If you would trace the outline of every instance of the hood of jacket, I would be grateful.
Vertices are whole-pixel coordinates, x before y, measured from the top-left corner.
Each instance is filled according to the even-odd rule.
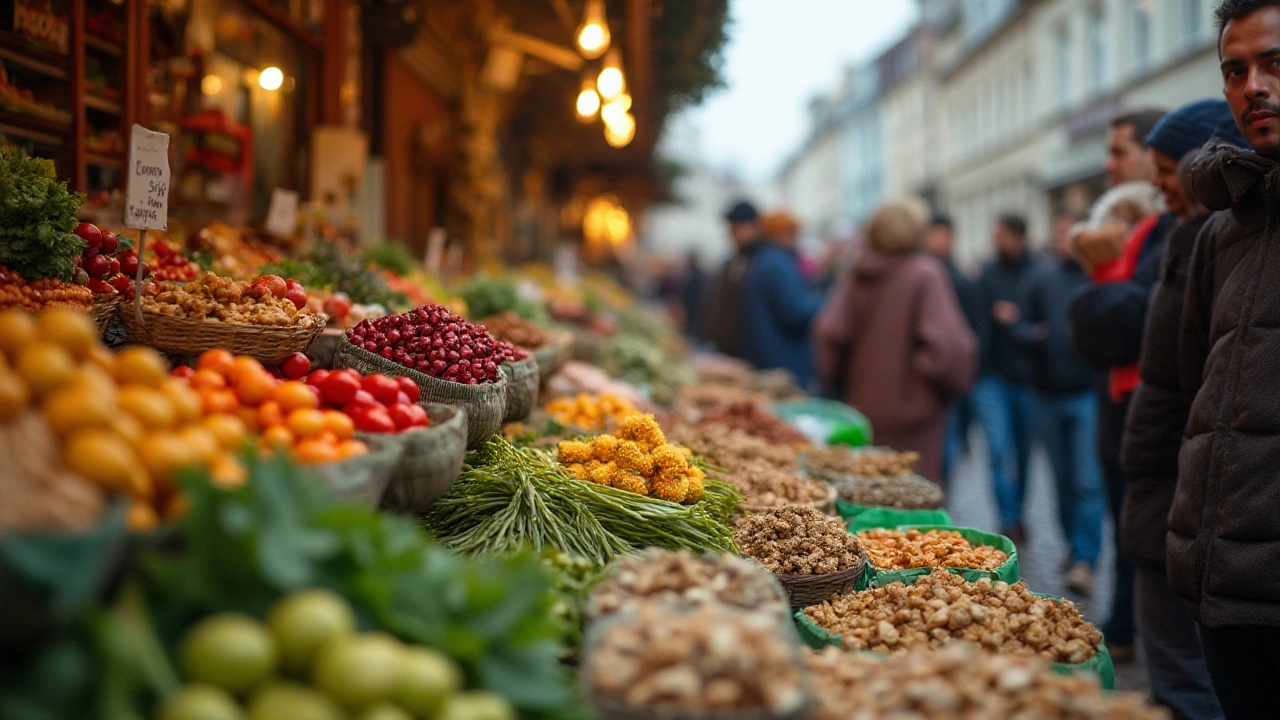
[[[915,254],[889,255],[868,250],[863,256],[859,258],[854,268],[854,273],[859,280],[868,281],[874,281],[884,278]]]
[[[1251,193],[1263,190],[1269,181],[1275,187],[1276,180],[1280,175],[1277,171],[1280,166],[1275,160],[1238,147],[1219,138],[1213,138],[1202,150],[1192,167],[1189,185],[1199,201],[1210,210],[1219,211],[1233,209],[1242,204]]]

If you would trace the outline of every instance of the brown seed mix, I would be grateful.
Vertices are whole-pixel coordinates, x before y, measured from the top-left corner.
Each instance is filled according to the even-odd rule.
[[[787,445],[808,444],[808,438],[780,418],[762,407],[756,402],[747,401],[734,403],[704,415],[699,421],[698,425],[720,425],[745,432],[750,435],[776,445]]]
[[[857,539],[849,533],[840,519],[831,517],[814,508],[787,507],[770,510],[744,517],[735,524],[734,531],[735,541],[742,555],[756,561],[769,571],[780,574],[803,575],[827,574],[848,570],[866,555]]]
[[[794,449],[776,445],[752,436],[740,430],[736,430],[720,425],[706,425],[697,427],[681,426],[668,434],[672,441],[689,448],[713,467],[728,471],[732,471],[753,460],[762,460],[783,470],[794,471],[799,467]]]
[[[945,530],[934,530],[922,531],[913,528],[903,531],[884,529],[871,529],[860,532],[858,536],[873,566],[883,570],[899,570],[926,567],[946,567],[994,570],[1008,560],[1008,555],[999,549],[986,545],[973,546],[960,532]]]
[[[838,484],[839,495],[844,500],[854,504],[872,507],[887,507],[901,509],[935,509],[941,507],[944,501],[944,494],[940,487],[919,475],[909,473],[894,477],[872,476],[851,476]]]
[[[898,452],[882,449],[869,449],[855,450],[839,445],[805,450],[805,462],[814,467],[828,472],[851,477],[898,477],[913,474],[913,466],[919,459],[919,454],[914,452]]]
[[[817,506],[826,502],[830,496],[830,486],[824,482],[780,469],[763,460],[756,459],[743,462],[732,470],[721,474],[721,478],[735,486],[746,498],[744,505],[751,507],[775,507],[808,505]]]
[[[718,603],[742,609],[767,613],[784,622],[790,622],[789,608],[780,595],[772,578],[757,565],[747,560],[728,553],[714,556],[695,555],[687,550],[650,549],[642,553],[623,558],[613,573],[596,588],[589,601],[589,616],[597,617],[633,608],[641,601],[658,600],[681,606],[693,606]]]
[[[970,584],[957,575],[938,568],[912,585],[900,583],[843,594],[804,610],[809,619],[830,633],[842,635],[845,647],[889,654],[915,646],[939,647],[955,640],[974,641],[990,651],[1011,654],[1036,654],[1053,662],[1080,663],[1093,657],[1103,637],[1094,625],[1086,621],[1071,601],[1034,597],[1023,582],[1012,585],[984,578]]]

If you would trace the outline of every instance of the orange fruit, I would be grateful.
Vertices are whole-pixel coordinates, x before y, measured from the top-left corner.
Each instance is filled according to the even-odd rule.
[[[181,440],[188,446],[188,450],[196,456],[200,465],[208,467],[222,450],[217,437],[208,429],[198,425],[192,425],[182,429],[179,433]]]
[[[16,370],[33,394],[38,397],[71,382],[77,374],[77,367],[71,354],[64,348],[51,342],[37,341],[20,351],[16,365]]]
[[[159,524],[159,518],[155,510],[149,502],[134,499],[130,505],[127,517],[127,524],[129,529],[134,532],[140,532],[152,529]]]
[[[118,403],[120,410],[136,419],[148,430],[169,430],[176,424],[177,414],[174,405],[164,393],[155,389],[137,386],[130,386],[120,390]]]
[[[89,356],[90,350],[98,345],[98,330],[96,325],[87,313],[74,310],[58,308],[44,311],[36,319],[37,335],[44,340],[61,346],[75,359],[82,360]]]
[[[140,422],[132,416],[124,414],[118,414],[112,419],[111,428],[136,451],[140,447],[142,440],[146,434],[146,430]]]
[[[339,443],[336,448],[341,459],[346,459],[367,453],[368,449],[366,444],[357,440],[346,440]]]
[[[325,418],[323,413],[317,409],[295,409],[288,415],[287,422],[288,427],[297,438],[313,438],[325,431]]]
[[[0,373],[0,422],[7,422],[19,416],[29,405],[31,398],[30,388],[16,375],[11,373]]]
[[[248,432],[244,422],[239,418],[233,415],[215,415],[204,420],[202,425],[215,439],[221,449],[231,451],[237,450],[244,444]]]
[[[256,432],[262,429],[259,425],[257,415],[258,409],[251,406],[241,406],[236,409],[234,416],[238,418],[247,430],[251,432]]]
[[[115,358],[112,374],[119,384],[134,384],[152,387],[158,386],[168,375],[167,363],[154,349],[141,346],[133,346],[121,351]]]
[[[95,346],[90,352],[87,358],[87,363],[109,374],[113,371],[116,361],[116,357],[112,352],[101,346]]]
[[[347,440],[352,438],[355,429],[354,422],[350,417],[341,411],[333,410],[325,410],[323,413],[325,430],[332,433],[340,440]]]
[[[219,389],[227,387],[227,381],[224,376],[209,368],[201,368],[196,370],[188,380],[191,387],[198,389]]]
[[[233,380],[244,374],[256,373],[261,374],[269,374],[261,363],[253,357],[245,356],[235,356],[232,365],[232,370],[228,374],[228,378]]]
[[[224,349],[217,348],[208,350],[201,354],[197,361],[196,368],[210,370],[224,377],[229,377],[234,369],[235,355]]]
[[[81,429],[91,427],[111,427],[117,415],[116,396],[93,392],[91,387],[73,383],[46,396],[42,404],[42,414],[50,429],[59,436],[64,436]]]
[[[341,459],[338,449],[332,444],[315,439],[300,441],[294,449],[295,455],[299,462],[306,464],[333,462]]]
[[[289,429],[283,425],[274,425],[267,428],[262,432],[260,440],[262,445],[266,447],[278,449],[285,449],[291,447],[294,443],[294,435]]]
[[[210,469],[212,481],[217,486],[225,489],[229,489],[241,486],[247,481],[247,472],[234,455],[224,453],[217,457]]]
[[[257,424],[260,430],[265,430],[273,426],[280,426],[285,424],[285,415],[278,402],[272,400],[268,400],[257,407]]]
[[[234,381],[235,390],[243,403],[249,405],[258,405],[271,398],[276,391],[277,385],[277,380],[264,371],[258,372],[247,371],[236,373]]]
[[[307,384],[294,380],[285,382],[276,389],[274,398],[280,405],[282,410],[287,414],[300,409],[315,409],[319,407],[319,402],[313,390]]]
[[[89,428],[73,434],[67,441],[63,458],[66,468],[74,474],[107,490],[144,497],[149,488],[144,470],[139,464],[137,456],[127,442],[119,435],[107,429],[99,428]]]
[[[35,342],[37,337],[36,323],[34,317],[28,312],[16,308],[12,308],[0,313],[0,348],[11,360],[15,360],[22,349]]]
[[[227,389],[201,389],[199,393],[203,415],[207,416],[236,413],[240,406],[238,398],[233,390]]]
[[[77,389],[83,392],[101,395],[109,399],[113,405],[117,402],[119,387],[108,371],[91,362],[81,365],[72,381],[67,387]]]
[[[203,415],[203,400],[199,393],[194,390],[184,381],[174,378],[165,378],[160,385],[160,389],[173,405],[179,423],[190,423],[200,420]]]
[[[169,484],[179,470],[199,465],[199,450],[191,446],[177,433],[165,431],[151,433],[143,439],[139,455],[143,465],[157,482]]]

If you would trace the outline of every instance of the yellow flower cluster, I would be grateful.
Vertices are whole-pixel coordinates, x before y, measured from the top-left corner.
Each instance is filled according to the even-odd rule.
[[[668,443],[653,415],[635,414],[623,421],[616,435],[603,434],[585,441],[567,441],[559,444],[558,459],[575,478],[679,503],[694,503],[704,496],[704,472],[690,464],[692,453],[686,448]]]
[[[605,429],[611,424],[615,425],[638,412],[636,408],[631,402],[612,394],[604,394],[596,396],[581,393],[573,398],[558,398],[547,405],[545,409],[556,421],[562,425],[589,431],[600,431]]]

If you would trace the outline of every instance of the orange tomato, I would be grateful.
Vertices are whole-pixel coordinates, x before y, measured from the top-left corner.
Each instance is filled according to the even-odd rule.
[[[276,449],[289,448],[294,444],[294,435],[288,428],[282,425],[275,425],[269,427],[264,430],[261,436],[261,442],[263,446]]]
[[[353,437],[355,427],[354,422],[349,416],[342,412],[335,410],[324,410],[325,430],[332,433],[340,440],[347,440]]]
[[[225,377],[229,377],[234,367],[235,355],[224,349],[216,348],[205,351],[199,358],[196,365],[197,369],[208,369]]]
[[[276,391],[278,381],[264,371],[236,371],[234,383],[236,392],[243,403],[250,405],[258,405],[270,399]]]
[[[199,389],[221,389],[227,387],[227,382],[225,377],[221,374],[209,368],[201,368],[196,370],[188,380],[189,384],[194,388]]]
[[[299,462],[306,464],[332,462],[342,459],[338,450],[334,445],[315,439],[300,441],[294,449],[295,455]]]
[[[231,370],[227,375],[233,379],[245,374],[262,373],[266,373],[266,370],[260,362],[254,358],[247,356],[236,356],[233,361]]]
[[[192,425],[182,429],[179,433],[179,437],[187,445],[187,450],[195,456],[199,464],[208,467],[218,455],[222,449],[216,436],[206,428],[198,425]]]
[[[259,405],[257,411],[257,425],[259,429],[264,431],[269,428],[275,426],[281,426],[285,424],[285,415],[277,401],[269,400]]]
[[[276,389],[274,398],[280,405],[282,410],[287,414],[300,409],[315,409],[319,407],[319,402],[313,390],[307,384],[294,380],[285,382]]]
[[[238,450],[245,441],[248,431],[244,422],[238,417],[234,415],[217,415],[205,419],[202,424],[204,428],[211,433],[221,448],[228,451]]]
[[[317,409],[296,409],[288,415],[287,425],[297,438],[314,438],[325,431],[325,418],[322,412]]]
[[[203,401],[199,393],[190,387],[180,379],[166,378],[160,382],[160,389],[174,406],[179,422],[184,423],[193,422],[202,418]]]
[[[226,489],[236,488],[244,484],[247,480],[247,471],[233,455],[223,454],[216,459],[211,468],[211,477],[214,484],[219,487]]]
[[[234,391],[229,389],[211,390],[206,389],[200,392],[203,411],[205,416],[223,414],[235,414],[240,406],[239,400]]]
[[[368,449],[366,444],[357,440],[346,440],[339,443],[336,448],[341,460],[367,453]]]
[[[258,408],[250,406],[241,406],[236,409],[235,415],[247,430],[255,433],[263,428],[259,426],[258,417]]]
[[[200,464],[200,450],[188,444],[181,435],[171,432],[154,432],[143,439],[140,455],[143,465],[158,483],[169,484],[178,470]]]
[[[173,427],[177,420],[177,411],[170,399],[160,390],[139,386],[127,386],[119,392],[118,406],[121,411],[135,418],[148,430],[167,430]]]

